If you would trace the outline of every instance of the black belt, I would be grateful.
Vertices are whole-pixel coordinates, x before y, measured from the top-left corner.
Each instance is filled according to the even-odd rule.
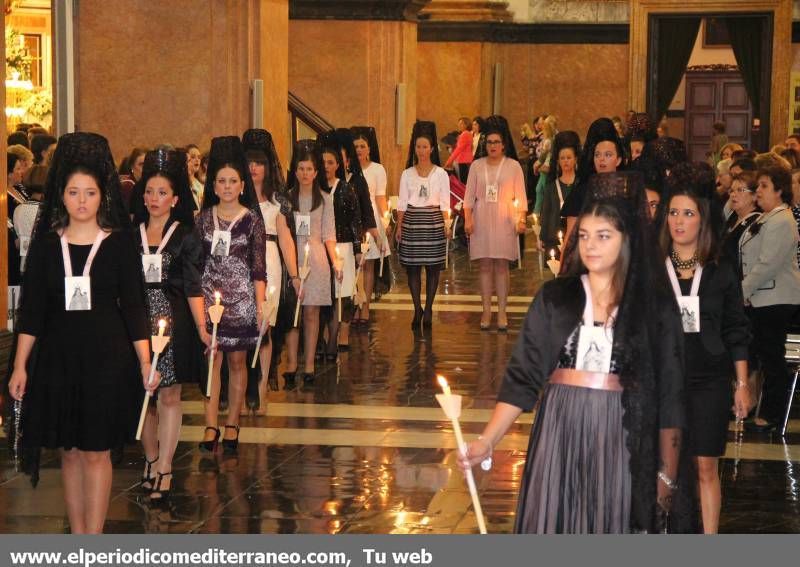
[[[278,240],[278,236],[273,234],[266,234],[266,240],[268,241],[277,242]]]

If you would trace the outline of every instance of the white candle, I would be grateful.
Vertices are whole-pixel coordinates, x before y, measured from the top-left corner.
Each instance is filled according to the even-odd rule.
[[[159,356],[163,351],[169,341],[169,337],[164,337],[164,333],[166,326],[166,320],[160,319],[158,323],[159,330],[157,335],[151,336],[151,345],[154,355],[147,383],[151,387],[155,380],[155,375],[157,367]],[[146,419],[147,409],[153,392],[147,389],[140,413],[136,436],[136,440],[140,440],[144,424]]]
[[[558,237],[560,245],[563,246],[563,231],[559,231],[558,233]]]
[[[438,400],[445,411],[446,416],[451,420],[455,435],[459,452],[462,456],[466,456],[467,450],[467,446],[463,438],[458,417],[460,410],[460,396],[456,397],[452,395],[450,388],[445,377],[441,375],[437,375],[437,380],[443,391],[444,400]],[[486,534],[487,532],[480,502],[478,497],[477,490],[471,468],[468,468],[465,472],[467,482],[479,529],[481,534]]]
[[[212,323],[212,338],[209,353],[209,363],[207,379],[207,385],[206,396],[211,397],[216,341],[218,326],[225,308],[221,304],[221,293],[215,290],[215,304],[208,309],[210,319]]]

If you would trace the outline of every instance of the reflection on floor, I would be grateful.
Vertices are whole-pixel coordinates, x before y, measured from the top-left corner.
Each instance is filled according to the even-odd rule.
[[[394,291],[375,305],[370,328],[352,332],[351,351],[342,354],[336,363],[320,363],[313,388],[273,392],[265,415],[244,417],[238,457],[202,454],[196,449],[203,425],[201,396],[196,388],[186,388],[184,426],[174,465],[173,494],[167,507],[151,508],[137,487],[143,464],[138,448],[127,448],[123,463],[116,468],[107,532],[130,533],[477,533],[477,528],[464,479],[453,465],[453,432],[434,399],[436,373],[446,374],[455,392],[466,397],[462,426],[467,437],[477,435],[492,409],[499,382],[527,305],[543,280],[534,255],[522,271],[512,272],[509,334],[478,330],[480,305],[477,293],[477,271],[457,252],[442,280],[432,332],[415,335],[410,331],[411,308],[402,273],[395,268],[399,280]],[[722,465],[724,497],[721,530],[725,532],[800,532],[800,422],[793,420],[787,438],[747,435],[738,451],[732,441]],[[39,488],[32,490],[27,478],[15,473],[5,448],[0,453],[0,533],[67,532],[57,455],[45,455]],[[490,533],[511,532],[518,489],[532,418],[524,414],[497,451],[491,472],[475,471]]]

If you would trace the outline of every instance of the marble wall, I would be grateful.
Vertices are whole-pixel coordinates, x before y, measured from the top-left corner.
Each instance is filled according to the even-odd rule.
[[[508,120],[515,135],[523,123],[530,121],[533,115],[545,113],[555,114],[559,120],[559,130],[574,129],[583,136],[592,120],[600,116],[624,115],[627,109],[628,72],[627,67],[628,49],[626,45],[584,45],[441,43],[420,43],[418,109],[419,117],[436,121],[440,131],[452,130],[459,115],[492,114],[494,63],[500,63],[502,71],[500,111]]]
[[[405,162],[408,135],[416,115],[417,99],[417,50],[416,25],[408,22],[291,20],[289,24],[289,90],[329,122],[338,127],[347,127],[355,125],[371,125],[376,128],[382,161],[389,176],[389,191],[394,192]],[[403,102],[402,123],[396,124],[397,84],[404,84],[409,94]]]
[[[194,142],[206,149],[212,136],[242,133],[249,123],[250,106],[249,81],[252,63],[248,48],[252,23],[249,17],[250,2],[230,2],[223,0],[171,0],[167,2],[139,2],[134,15],[127,0],[80,0],[76,23],[76,129],[99,132],[108,137],[116,159],[120,158],[134,146],[142,145],[151,147],[164,142],[180,145]]]

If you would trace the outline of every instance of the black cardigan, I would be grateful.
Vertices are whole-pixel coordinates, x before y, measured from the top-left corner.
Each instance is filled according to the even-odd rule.
[[[730,260],[724,257],[717,262],[704,266],[699,289],[701,319],[700,334],[701,342],[706,355],[710,358],[719,358],[727,352],[730,356],[730,360],[739,361],[748,359],[748,347],[751,339],[750,324],[744,310],[741,283]],[[690,375],[693,361],[687,360],[687,370]],[[729,368],[721,368],[720,373],[724,375]]]
[[[581,320],[586,299],[580,279],[576,277],[564,277],[546,282],[536,296],[526,316],[518,339],[507,367],[497,401],[508,403],[529,412],[534,408],[540,392],[557,366],[559,355],[569,336]],[[676,308],[664,308],[658,321],[653,322],[660,330],[659,350],[652,353],[658,388],[658,408],[652,408],[659,413],[658,423],[661,428],[682,427],[684,422],[683,388],[684,384],[683,335],[680,319]]]

